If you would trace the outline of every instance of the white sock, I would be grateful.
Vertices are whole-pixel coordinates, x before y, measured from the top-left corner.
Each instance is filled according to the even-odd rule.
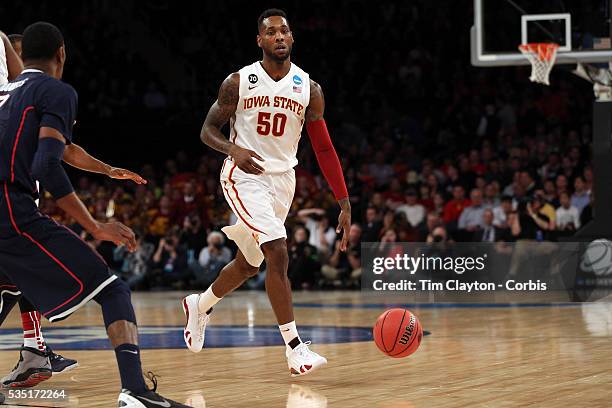
[[[34,349],[39,350],[38,338],[35,336],[34,331],[24,331],[24,334],[23,345]]]
[[[297,330],[295,321],[291,321],[291,322],[281,325],[279,325],[279,329],[283,338],[284,341],[287,347],[290,348],[289,343],[292,340],[297,337],[300,341],[301,342],[299,335]]]
[[[212,290],[212,284],[205,292],[201,294],[199,299],[198,308],[200,313],[205,313],[221,300],[221,299],[214,294]]]

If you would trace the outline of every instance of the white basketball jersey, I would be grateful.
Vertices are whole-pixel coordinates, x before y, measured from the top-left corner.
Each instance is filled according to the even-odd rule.
[[[260,62],[256,62],[239,70],[240,80],[238,104],[235,115],[230,122],[231,131],[230,140],[241,147],[252,150],[259,154],[266,162],[260,163],[264,168],[266,173],[282,173],[296,166],[298,162],[296,155],[306,111],[310,97],[310,84],[309,75],[293,63],[288,74],[279,81],[274,81],[263,68]]]
[[[6,51],[4,46],[4,42],[0,39],[0,85],[4,84],[8,82],[8,75],[9,75],[6,56]]]

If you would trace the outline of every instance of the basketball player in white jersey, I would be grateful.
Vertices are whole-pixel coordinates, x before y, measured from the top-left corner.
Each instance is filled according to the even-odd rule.
[[[221,85],[218,98],[209,111],[201,132],[202,141],[212,148],[228,155],[221,170],[221,181],[225,197],[238,220],[235,225],[223,228],[227,236],[236,242],[239,249],[235,259],[227,265],[205,293],[189,295],[182,301],[187,320],[184,336],[187,347],[194,352],[199,352],[203,346],[205,328],[214,304],[259,271],[259,267],[265,258],[267,267],[266,289],[286,346],[286,355],[291,376],[305,375],[327,363],[325,358],[309,350],[308,344],[301,341],[294,320],[290,284],[287,276],[288,256],[284,223],[292,202],[295,188],[295,176],[293,168],[297,163],[296,154],[303,124],[305,124],[321,169],[332,189],[341,209],[337,232],[344,231],[340,249],[346,250],[351,217],[351,209],[340,163],[330,138],[323,118],[324,100],[321,88],[309,75],[290,61],[293,38],[286,15],[281,9],[265,10],[259,18],[257,42],[263,53],[263,60],[242,68],[239,72],[231,74]],[[221,129],[229,119],[231,131],[229,142],[221,133]]]

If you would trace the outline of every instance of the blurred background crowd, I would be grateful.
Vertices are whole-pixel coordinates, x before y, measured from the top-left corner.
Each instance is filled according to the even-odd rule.
[[[302,2],[295,0],[284,3],[296,38],[293,60],[323,86],[327,104],[326,116],[343,168],[354,212],[347,253],[338,251],[337,205],[320,172],[306,136],[301,139],[295,200],[287,222],[290,263],[289,272],[294,288],[359,287],[361,242],[558,240],[571,235],[591,218],[592,199],[591,135],[592,95],[590,86],[567,73],[553,70],[551,88],[528,83],[528,68],[475,69],[469,64],[469,31],[472,9],[452,0],[362,3],[347,0]],[[255,41],[257,15],[271,4],[245,3],[238,14],[231,3],[202,2],[179,8],[167,0],[114,2],[97,0],[57,9],[31,4],[0,4],[0,30],[17,34],[30,22],[43,18],[59,25],[66,37],[69,59],[64,79],[79,91],[80,103],[75,139],[90,152],[113,164],[139,171],[150,183],[141,187],[69,170],[79,195],[99,220],[117,219],[136,230],[141,245],[135,253],[82,236],[103,255],[113,270],[137,289],[206,287],[232,258],[235,249],[218,230],[235,221],[217,182],[223,157],[199,143],[199,128],[223,78],[260,57]],[[46,198],[42,211],[82,232]],[[261,275],[248,282],[250,288],[264,287]]]

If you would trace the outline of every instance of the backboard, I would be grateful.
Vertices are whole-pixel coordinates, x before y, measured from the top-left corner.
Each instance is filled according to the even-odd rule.
[[[610,13],[611,0],[474,0],[474,24],[471,31],[471,42],[472,64],[476,66],[528,65],[528,61],[518,50],[519,44],[538,42],[553,42],[560,45],[557,55],[557,64],[568,64],[606,62],[612,61]]]

